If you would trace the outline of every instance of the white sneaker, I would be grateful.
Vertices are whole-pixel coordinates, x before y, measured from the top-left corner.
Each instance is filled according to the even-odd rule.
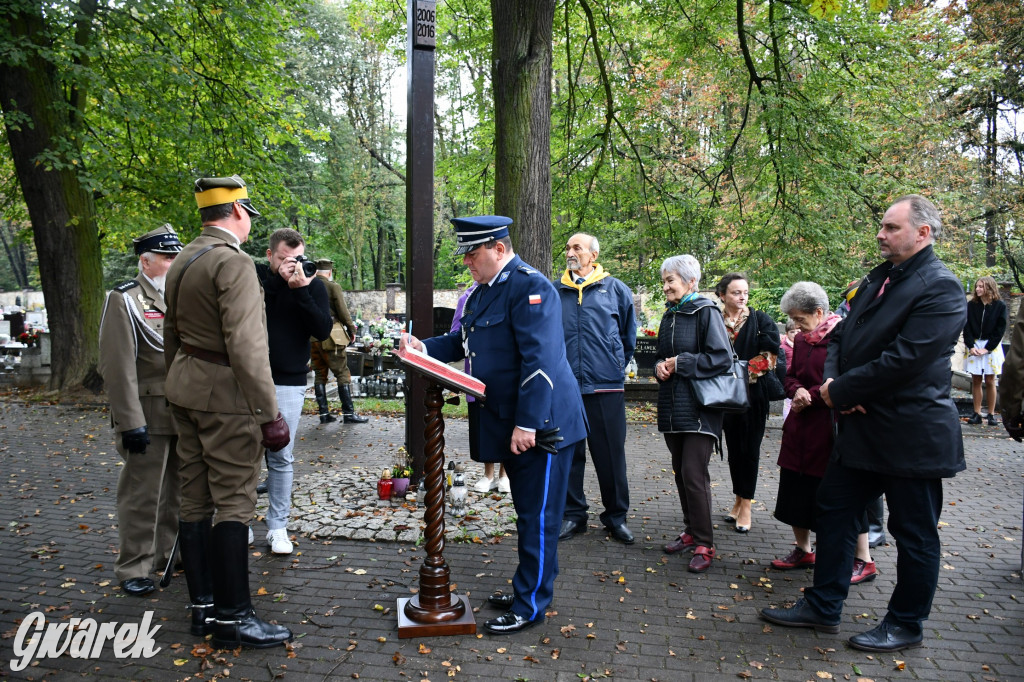
[[[501,493],[510,493],[510,482],[508,476],[501,476],[497,483],[497,490]]]
[[[284,555],[291,554],[293,550],[293,546],[288,536],[288,532],[286,528],[269,530],[267,534],[267,543],[270,547],[273,554],[277,554]]]
[[[484,476],[474,485],[474,490],[479,493],[486,493],[496,488],[498,484],[495,479]]]
[[[248,544],[250,545],[254,544],[254,535],[253,531],[251,527],[249,527],[248,530]]]

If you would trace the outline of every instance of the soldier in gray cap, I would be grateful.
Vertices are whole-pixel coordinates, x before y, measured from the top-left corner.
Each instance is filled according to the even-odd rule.
[[[163,294],[166,272],[182,247],[177,235],[168,223],[133,240],[139,268],[138,276],[115,287],[107,296],[100,324],[100,355],[98,369],[103,376],[109,400],[112,426],[118,434],[115,445],[124,462],[118,481],[117,498],[119,550],[114,569],[123,591],[134,596],[142,596],[156,589],[149,572],[164,565],[173,545],[177,525],[179,494],[175,430],[164,392],[166,369],[164,360],[163,327],[166,308]]]
[[[245,182],[239,177],[201,179],[195,182],[195,195],[204,229],[199,237],[186,246],[168,273],[166,335],[167,395],[179,436],[181,499],[179,539],[192,609],[192,633],[199,636],[212,632],[215,646],[264,648],[282,644],[293,637],[287,628],[262,621],[252,608],[248,577],[248,526],[255,509],[257,477],[264,447],[277,451],[289,443],[289,428],[280,414],[270,369],[264,302],[253,260],[239,248],[250,234],[252,216],[260,215],[249,200]]]

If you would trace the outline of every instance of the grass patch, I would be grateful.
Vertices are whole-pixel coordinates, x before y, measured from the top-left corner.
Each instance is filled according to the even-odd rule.
[[[362,397],[353,399],[358,414],[371,414],[380,416],[403,417],[405,413],[405,399],[389,399],[370,397]],[[445,403],[442,409],[443,416],[447,418],[467,418],[468,414],[467,404],[464,397],[460,397],[459,405],[452,405]],[[317,414],[318,410],[315,400],[307,399],[304,404],[303,413],[308,414]],[[331,401],[332,410],[338,410],[337,401]]]

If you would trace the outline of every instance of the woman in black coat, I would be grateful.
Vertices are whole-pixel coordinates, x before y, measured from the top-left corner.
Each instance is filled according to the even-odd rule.
[[[723,317],[733,348],[739,359],[748,361],[750,406],[746,412],[726,414],[723,427],[728,453],[729,465],[735,499],[733,507],[726,520],[734,524],[736,532],[747,533],[751,525],[751,504],[755,491],[758,472],[761,442],[764,436],[769,406],[766,384],[757,380],[767,372],[774,372],[780,348],[780,336],[775,322],[765,313],[748,307],[749,284],[744,274],[728,273],[720,281],[714,290],[723,303]]]
[[[658,412],[658,428],[663,434],[672,458],[672,465],[683,514],[683,532],[663,549],[667,554],[692,550],[688,571],[702,573],[709,569],[715,554],[713,535],[709,465],[711,454],[721,435],[722,412],[705,408],[696,402],[691,384],[693,379],[715,377],[731,367],[731,350],[722,319],[712,301],[699,295],[700,265],[692,255],[681,255],[667,258],[660,269],[668,308],[659,327],[655,375],[659,383]]]
[[[981,424],[982,388],[983,381],[988,411],[988,425],[993,426],[998,424],[995,414],[996,392],[996,377],[1001,374],[1004,357],[1001,345],[1007,322],[1007,306],[1001,300],[996,282],[992,276],[983,276],[976,282],[973,296],[967,304],[967,320],[963,332],[966,353],[964,363],[964,370],[972,375],[973,416],[967,422],[973,425]]]

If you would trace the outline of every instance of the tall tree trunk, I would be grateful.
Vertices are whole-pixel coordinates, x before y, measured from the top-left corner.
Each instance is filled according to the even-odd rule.
[[[986,111],[986,136],[984,156],[983,184],[985,188],[984,196],[985,214],[985,266],[994,267],[996,263],[996,246],[998,219],[997,206],[999,202],[997,198],[998,146],[998,94],[994,91],[989,93]]]
[[[0,100],[13,161],[32,225],[42,287],[46,302],[49,326],[52,332],[51,388],[58,389],[80,383],[95,367],[98,355],[98,330],[103,298],[101,253],[93,198],[77,178],[81,159],[62,157],[67,163],[40,162],[40,155],[53,149],[58,141],[65,146],[71,144],[71,118],[54,67],[40,55],[50,47],[39,6],[33,14],[28,3],[14,3],[12,12],[0,12],[6,25],[3,30],[16,40],[26,40],[32,47],[21,51],[19,62],[12,59],[0,67]]]
[[[549,278],[552,264],[551,228],[550,129],[553,18],[555,5],[554,0],[491,0],[493,27],[492,75],[495,103],[495,213],[512,217],[511,236],[515,249],[524,260]]]

